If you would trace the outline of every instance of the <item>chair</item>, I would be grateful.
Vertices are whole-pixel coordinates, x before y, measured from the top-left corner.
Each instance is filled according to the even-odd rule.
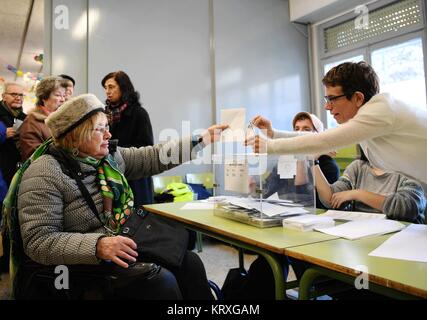
[[[168,184],[176,182],[183,182],[183,180],[181,176],[153,176],[153,185],[154,193],[159,194],[165,189]]]
[[[342,175],[347,166],[354,160],[356,159],[358,154],[356,145],[352,145],[341,149],[337,151],[337,155],[334,158],[338,165],[340,169],[340,175]]]

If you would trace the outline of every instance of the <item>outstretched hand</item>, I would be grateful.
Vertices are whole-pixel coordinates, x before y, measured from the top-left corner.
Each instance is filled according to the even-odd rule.
[[[269,138],[271,138],[273,137],[273,133],[272,122],[266,118],[265,118],[260,115],[258,115],[252,119],[251,122],[254,126],[260,128],[258,129],[262,129],[266,130],[266,133]]]
[[[229,128],[229,124],[215,124],[210,127],[202,134],[203,142],[203,143],[207,145],[211,143],[215,142],[219,140],[222,132],[226,129]]]
[[[267,140],[263,138],[258,135],[257,135],[250,139],[246,139],[244,143],[245,146],[251,145],[255,153],[266,153],[267,151]]]

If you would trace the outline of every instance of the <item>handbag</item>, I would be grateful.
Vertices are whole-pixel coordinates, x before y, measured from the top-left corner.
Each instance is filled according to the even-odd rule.
[[[138,256],[138,260],[146,262],[151,262],[156,263],[167,268],[179,268],[181,265],[188,246],[189,236],[185,228],[174,222],[146,212],[141,207],[137,211],[130,215],[123,225],[121,231],[121,235],[126,236],[134,240],[137,245]]]

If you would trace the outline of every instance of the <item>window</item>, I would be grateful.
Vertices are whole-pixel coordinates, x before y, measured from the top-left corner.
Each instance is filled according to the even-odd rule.
[[[320,58],[321,72],[320,78],[333,67],[343,62],[349,61],[356,62],[364,60],[373,66],[380,79],[380,93],[387,92],[392,93],[394,97],[418,108],[426,108],[425,56],[424,52],[425,42],[425,27],[423,14],[426,1],[418,0],[404,0],[390,3],[369,11],[369,27],[365,29],[356,29],[355,24],[355,18],[344,20],[345,17],[337,18],[321,26],[319,32],[321,41],[320,45],[322,49]],[[328,129],[337,126],[335,121],[327,112],[326,118]],[[323,86],[320,92],[323,97],[324,91]]]
[[[423,45],[422,40],[420,37],[398,44],[371,51],[371,63],[380,78],[380,86],[381,92],[387,92],[392,93],[395,97],[419,108],[426,108],[426,92],[424,66]]]

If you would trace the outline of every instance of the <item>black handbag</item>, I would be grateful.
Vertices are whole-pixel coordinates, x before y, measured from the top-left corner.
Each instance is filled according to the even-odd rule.
[[[187,249],[189,238],[188,232],[185,228],[174,222],[146,212],[141,207],[126,220],[122,227],[121,235],[129,237],[134,240],[137,245],[138,256],[138,260],[146,262],[153,262],[158,264],[167,268],[176,268],[180,267]]]

